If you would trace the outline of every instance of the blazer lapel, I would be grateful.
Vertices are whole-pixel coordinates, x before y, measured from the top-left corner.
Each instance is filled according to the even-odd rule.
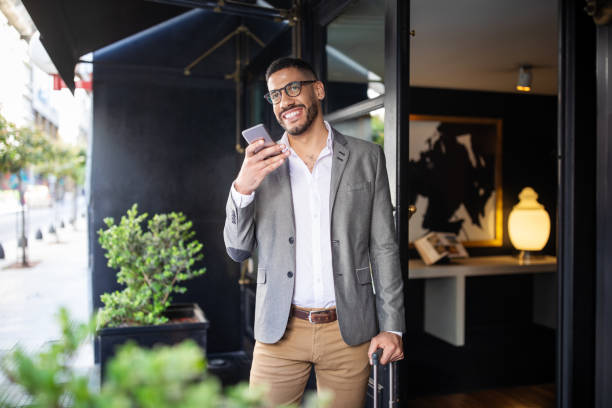
[[[332,214],[336,195],[338,190],[341,178],[349,158],[350,152],[347,146],[347,140],[341,133],[332,128],[333,130],[333,151],[330,190],[330,215]]]

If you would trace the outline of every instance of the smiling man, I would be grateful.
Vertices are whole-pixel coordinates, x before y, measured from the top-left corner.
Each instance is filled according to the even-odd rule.
[[[314,364],[318,388],[331,390],[334,394],[333,407],[361,407],[364,403],[369,373],[369,360],[376,349],[383,348],[382,364],[403,358],[402,335],[404,328],[403,286],[384,156],[380,146],[341,134],[322,119],[321,102],[325,96],[325,88],[308,63],[296,58],[280,58],[267,67],[266,78],[269,92],[265,95],[285,133],[277,145],[262,149],[263,140],[248,146],[242,167],[232,186],[228,201],[224,237],[228,253],[235,261],[245,261],[257,246],[258,254],[257,288],[255,318],[255,345],[250,380],[251,385],[266,385],[268,402],[274,405],[296,403],[301,400],[311,369]]]

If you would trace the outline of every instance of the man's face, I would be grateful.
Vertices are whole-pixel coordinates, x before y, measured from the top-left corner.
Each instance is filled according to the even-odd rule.
[[[324,95],[323,85],[320,81],[308,84],[303,84],[299,95],[295,97],[288,96],[284,89],[281,92],[281,101],[273,105],[273,109],[278,122],[288,133],[293,136],[301,134],[308,130],[318,115],[320,110],[320,101]],[[314,80],[313,76],[301,71],[296,68],[291,67],[277,71],[270,76],[267,83],[269,91],[284,88],[288,84],[295,81],[299,81]]]

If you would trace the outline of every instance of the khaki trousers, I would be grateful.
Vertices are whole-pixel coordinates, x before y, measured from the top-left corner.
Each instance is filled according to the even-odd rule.
[[[341,337],[338,322],[315,324],[293,317],[289,321],[283,338],[273,345],[256,342],[253,354],[253,360],[250,375],[250,387],[263,386],[267,388],[266,401],[271,407],[286,404],[296,404],[300,402],[313,364],[315,369],[318,390],[330,390],[333,394],[333,402],[329,407],[362,408],[364,404],[370,370],[368,355],[369,341],[357,346],[348,346]]]

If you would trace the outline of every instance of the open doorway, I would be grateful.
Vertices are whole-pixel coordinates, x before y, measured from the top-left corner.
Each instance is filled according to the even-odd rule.
[[[410,43],[411,56],[409,180],[409,201],[418,208],[410,223],[409,236],[410,243],[432,231],[452,232],[465,246],[470,257],[445,264],[425,265],[417,250],[411,249],[407,305],[408,340],[407,383],[412,384],[406,396],[417,405],[431,403],[450,404],[454,399],[472,399],[474,406],[503,406],[519,401],[536,406],[555,406],[556,318],[556,232],[554,220],[557,210],[557,8],[556,0],[540,2],[429,2],[412,0],[411,5],[411,28],[415,34]],[[509,216],[525,187],[531,187],[552,222],[537,257],[522,264],[517,257],[521,244],[509,234]]]

